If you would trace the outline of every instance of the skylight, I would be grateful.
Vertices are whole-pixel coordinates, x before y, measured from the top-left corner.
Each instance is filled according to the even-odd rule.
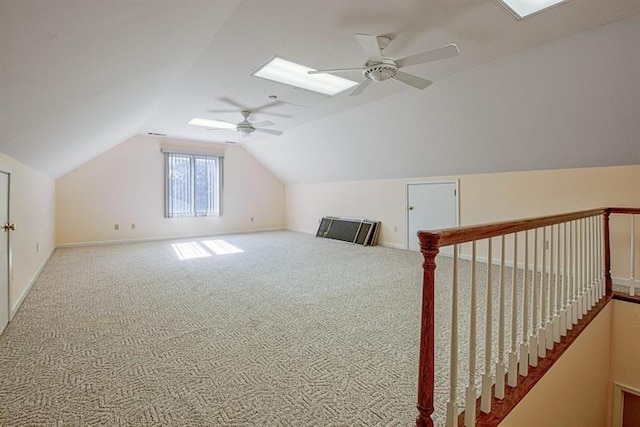
[[[192,118],[187,124],[191,125],[214,128],[231,129],[236,129],[236,125],[231,123],[222,121],[205,119],[201,118]]]
[[[298,64],[284,60],[274,55],[268,62],[261,66],[255,71],[251,75],[285,84],[291,86],[316,92],[331,96],[357,85],[357,83],[341,77],[325,73],[309,75],[308,72],[317,70]]]
[[[569,0],[499,0],[507,9],[519,19],[522,19]]]

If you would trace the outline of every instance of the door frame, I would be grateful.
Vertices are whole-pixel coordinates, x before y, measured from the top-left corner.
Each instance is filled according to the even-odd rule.
[[[405,249],[409,250],[409,242],[412,237],[410,236],[409,215],[409,185],[440,184],[455,184],[456,199],[455,208],[455,223],[458,228],[460,225],[460,189],[459,178],[452,178],[450,179],[438,179],[430,180],[408,181],[405,184],[405,227],[406,231],[405,242]]]
[[[613,400],[612,423],[612,427],[620,427],[623,425],[623,421],[622,417],[623,413],[623,396],[625,392],[631,394],[638,396],[640,396],[640,390],[614,381],[613,388]]]
[[[12,265],[12,232],[7,232],[7,272],[7,298],[8,320],[9,324],[13,319],[13,314],[11,305],[12,283],[13,274]],[[5,164],[0,163],[0,172],[7,174],[7,214],[8,222],[11,223],[11,195],[12,169]],[[2,227],[5,224],[1,224]]]

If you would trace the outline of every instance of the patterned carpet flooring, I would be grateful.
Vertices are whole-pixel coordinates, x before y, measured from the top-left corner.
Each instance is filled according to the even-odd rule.
[[[361,247],[285,231],[182,240],[57,249],[16,316],[0,339],[0,426],[63,425],[300,426],[407,426],[414,425],[421,290],[421,254],[381,247]],[[449,350],[441,348],[445,359]]]

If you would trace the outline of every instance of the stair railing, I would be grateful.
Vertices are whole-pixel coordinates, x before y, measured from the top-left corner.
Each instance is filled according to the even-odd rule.
[[[479,417],[492,417],[496,425],[524,395],[518,388],[523,385],[528,391],[539,378],[526,378],[543,375],[554,361],[554,347],[561,353],[566,347],[568,338],[573,339],[608,301],[612,293],[609,230],[610,213],[639,214],[640,209],[602,208],[566,214],[433,231],[419,231],[418,236],[424,261],[418,388],[418,427],[434,425],[434,418],[444,421],[447,427],[460,425],[475,426]],[[450,286],[451,290],[448,394],[445,414],[434,414],[434,372],[447,372],[447,367],[435,366],[434,353],[436,330],[434,304],[437,287]],[[442,247],[453,246],[451,283],[436,283],[436,258]],[[468,283],[462,283],[458,271],[461,262],[471,262]],[[468,316],[468,330],[459,335],[459,320]],[[459,354],[468,351],[468,363],[463,367],[459,362]],[[491,412],[495,406],[500,406],[501,416]],[[465,302],[465,313],[460,312],[461,300]],[[458,372],[465,372],[465,378],[459,378]],[[509,400],[508,408],[500,402]],[[480,357],[484,362],[478,367]]]

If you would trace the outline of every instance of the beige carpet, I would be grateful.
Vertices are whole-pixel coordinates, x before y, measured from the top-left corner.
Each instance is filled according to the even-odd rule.
[[[0,340],[0,425],[163,425],[274,426],[407,426],[414,425],[422,270],[420,253],[377,247],[362,247],[290,232],[272,232],[197,239],[58,249]],[[439,307],[438,357],[437,408],[442,415],[447,396],[448,310]],[[438,307],[449,306],[449,286],[441,286],[437,299]],[[449,274],[450,260],[443,258],[437,270],[441,277]]]

